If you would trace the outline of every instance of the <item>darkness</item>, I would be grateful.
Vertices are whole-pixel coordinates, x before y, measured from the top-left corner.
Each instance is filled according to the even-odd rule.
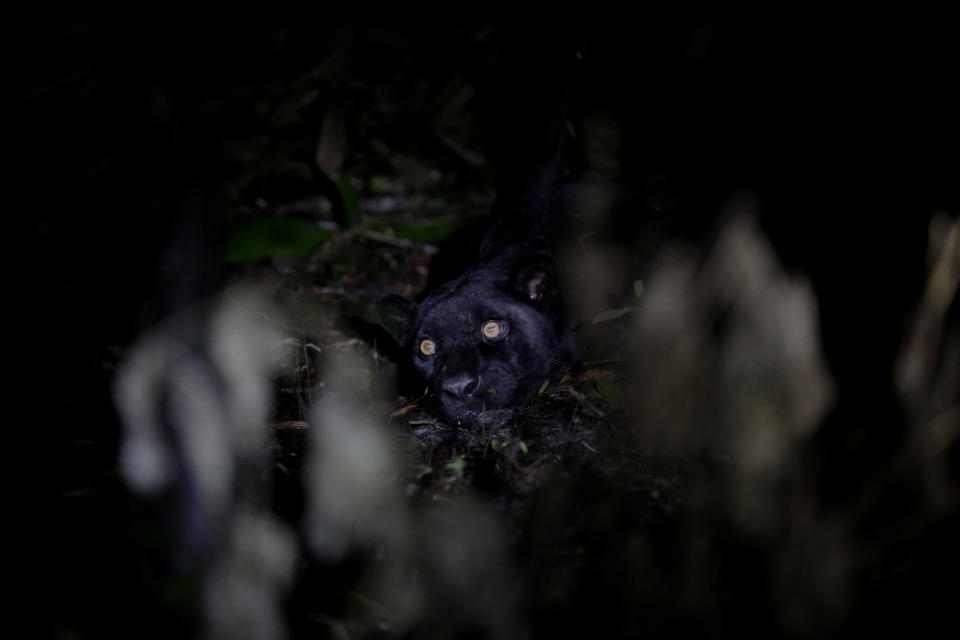
[[[717,213],[733,194],[748,189],[764,203],[761,223],[787,268],[808,274],[818,297],[824,351],[838,388],[838,401],[806,454],[820,474],[819,499],[838,510],[858,502],[863,485],[878,482],[906,438],[905,421],[890,374],[910,312],[923,294],[927,231],[934,212],[960,212],[960,125],[955,94],[957,55],[949,20],[881,14],[791,16],[654,10],[628,20],[571,17],[535,23],[379,26],[317,19],[237,22],[158,16],[115,25],[104,19],[21,18],[8,24],[12,95],[12,217],[26,229],[10,233],[14,310],[24,328],[26,401],[32,416],[23,482],[39,493],[27,501],[45,513],[34,541],[45,615],[40,636],[75,629],[77,638],[129,634],[160,611],[176,610],[177,593],[150,593],[151,575],[162,563],[163,542],[143,549],[137,523],[157,515],[131,498],[114,471],[120,429],[109,392],[116,357],[146,328],[209,297],[236,272],[220,259],[239,201],[336,194],[336,186],[321,169],[302,179],[269,178],[225,151],[225,140],[272,139],[273,149],[312,162],[321,128],[340,110],[348,137],[343,170],[383,171],[362,132],[373,131],[392,147],[439,161],[450,185],[493,186],[501,203],[518,197],[551,172],[605,170],[580,158],[556,167],[557,127],[603,113],[620,127],[610,141],[600,135],[603,156],[616,158],[615,178],[648,197],[671,203],[663,219],[633,219],[625,223],[708,247],[718,227]],[[925,549],[892,549],[889,570],[868,583],[845,631],[875,630],[875,607],[921,605],[928,614],[950,601],[931,586],[906,599],[893,586],[899,570],[945,580],[954,516],[937,524]],[[421,95],[439,95],[459,82],[470,87],[466,140],[479,140],[486,161],[475,166],[444,149],[429,132],[439,115]],[[306,76],[316,84],[321,96],[288,124],[270,124],[255,108]],[[911,517],[912,486],[896,486],[873,512],[877,522]],[[603,628],[613,636],[628,634],[613,623],[627,605],[606,592],[598,609],[609,628],[578,619],[580,634]],[[375,122],[366,87],[387,87],[396,106],[393,123]],[[531,613],[540,637],[562,634],[565,620],[551,611]],[[162,623],[154,635],[176,634],[193,624],[188,614]],[[63,498],[82,485],[94,498]],[[598,552],[596,568],[617,561]],[[576,486],[590,502],[591,484]]]

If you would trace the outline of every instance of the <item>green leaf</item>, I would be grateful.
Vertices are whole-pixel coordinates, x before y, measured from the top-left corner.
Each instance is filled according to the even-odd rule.
[[[634,309],[631,305],[620,309],[612,309],[601,312],[592,319],[593,324],[597,324],[617,319],[629,313]]]
[[[400,181],[391,177],[380,175],[374,175],[369,178],[368,187],[371,193],[378,194],[386,194],[395,193],[400,190]]]
[[[465,462],[462,457],[458,457],[450,462],[446,464],[446,468],[454,472],[458,478],[463,478],[463,475],[465,467]]]
[[[358,204],[358,200],[356,192],[345,177],[335,173],[328,174],[337,189],[344,212],[344,222],[347,227],[353,227],[361,222],[361,215]]]
[[[224,255],[225,260],[232,262],[254,262],[268,258],[285,257],[308,257],[320,244],[332,237],[333,231],[320,229],[308,222],[302,220],[282,218],[268,218],[252,221],[234,228],[227,239]]]
[[[544,380],[544,381],[540,387],[537,395],[539,396],[543,394],[547,388],[549,384],[549,380]]]
[[[424,465],[421,469],[417,476],[418,480],[428,475],[432,474],[433,470],[430,465]]]
[[[422,244],[433,244],[442,241],[463,224],[460,220],[437,220],[435,221],[419,222],[402,225],[395,223],[389,228],[394,237]]]
[[[598,380],[595,382],[598,392],[612,405],[621,408],[625,408],[625,397],[623,392],[618,385],[608,380]]]

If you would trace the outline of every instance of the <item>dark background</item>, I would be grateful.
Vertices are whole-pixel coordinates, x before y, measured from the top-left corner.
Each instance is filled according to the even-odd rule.
[[[124,19],[29,16],[7,22],[12,112],[10,117],[11,203],[12,310],[24,326],[25,364],[30,459],[22,479],[42,490],[34,505],[53,519],[41,522],[34,537],[54,629],[77,629],[93,638],[114,629],[110,619],[153,615],[141,579],[126,561],[140,552],[115,530],[126,525],[121,487],[108,484],[107,497],[77,505],[63,495],[112,469],[119,429],[109,396],[110,364],[142,329],[216,291],[230,272],[219,259],[238,203],[337,191],[321,170],[308,177],[241,180],[250,164],[225,151],[224,140],[266,138],[292,156],[310,158],[334,107],[342,110],[349,151],[342,165],[346,174],[374,155],[365,136],[373,131],[393,148],[443,167],[443,179],[423,190],[494,187],[501,199],[522,192],[548,162],[558,119],[605,113],[620,129],[612,151],[621,181],[652,193],[661,186],[682,203],[667,232],[696,239],[709,234],[713,212],[737,189],[750,189],[766,203],[762,223],[787,266],[809,273],[820,300],[825,353],[838,383],[839,398],[815,457],[823,467],[822,500],[841,505],[853,499],[864,478],[882,469],[905,436],[889,374],[908,313],[922,292],[927,228],[934,211],[958,212],[960,130],[956,94],[956,42],[943,16],[691,13],[647,12],[627,21],[592,16],[530,22],[376,25],[321,20],[208,20],[166,15]],[[473,90],[453,122],[456,135],[482,154],[483,161],[473,165],[436,142],[438,96],[456,80]],[[291,125],[272,123],[254,107],[319,68],[312,81],[320,94]],[[370,87],[383,91],[396,111],[376,113]],[[937,546],[926,567],[939,565],[948,543]],[[944,543],[952,517],[934,537]],[[863,607],[890,605],[881,595]],[[77,441],[93,443],[77,456]]]

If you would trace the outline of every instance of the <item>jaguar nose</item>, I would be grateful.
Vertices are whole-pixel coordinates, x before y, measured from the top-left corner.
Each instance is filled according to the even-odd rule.
[[[477,386],[477,379],[468,373],[462,373],[445,379],[442,386],[443,392],[458,399],[462,399],[474,391]]]

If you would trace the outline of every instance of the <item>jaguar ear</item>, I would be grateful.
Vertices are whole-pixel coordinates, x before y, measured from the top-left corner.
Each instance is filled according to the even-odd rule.
[[[399,345],[403,345],[407,335],[415,306],[415,302],[396,294],[384,294],[378,299],[376,307],[378,319],[381,325]]]
[[[526,299],[537,306],[550,307],[557,299],[559,294],[558,287],[558,269],[554,258],[547,253],[541,252],[527,257],[520,261],[514,268],[512,272],[512,286]]]

